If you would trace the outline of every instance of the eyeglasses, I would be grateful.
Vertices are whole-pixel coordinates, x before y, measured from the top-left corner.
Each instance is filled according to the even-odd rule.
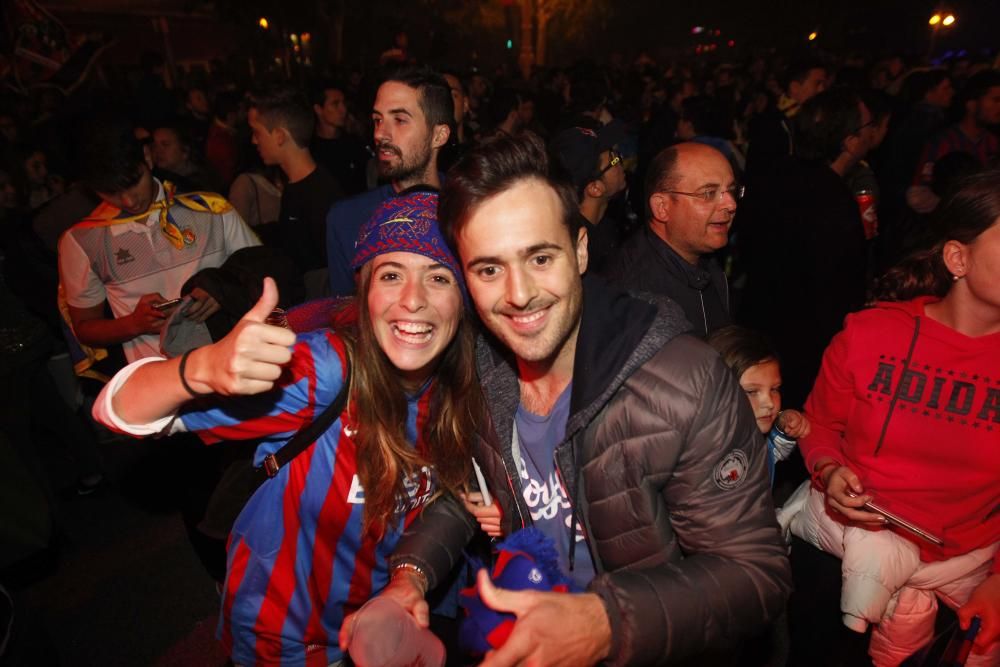
[[[610,151],[610,160],[608,165],[599,171],[598,176],[602,176],[608,171],[618,165],[622,162],[622,156],[615,151]]]
[[[735,185],[728,188],[711,187],[697,192],[686,192],[670,190],[662,191],[666,193],[686,196],[702,200],[707,203],[721,201],[724,194],[728,194],[736,201],[741,200],[745,193],[745,186],[741,185]]]

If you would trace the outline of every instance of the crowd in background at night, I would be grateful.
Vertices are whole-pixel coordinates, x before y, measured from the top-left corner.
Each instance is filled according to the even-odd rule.
[[[961,236],[954,220],[1000,196],[978,188],[996,185],[1000,156],[1000,71],[989,57],[956,56],[937,64],[900,54],[870,60],[814,51],[807,54],[760,54],[735,63],[698,59],[656,63],[649,55],[536,69],[527,80],[506,66],[488,72],[461,62],[427,63],[450,87],[454,111],[446,141],[434,154],[442,182],[469,151],[494,139],[538,137],[576,189],[590,260],[588,271],[630,289],[660,293],[679,303],[696,334],[718,350],[766,421],[774,506],[809,505],[799,484],[811,478],[815,489],[841,482],[845,493],[858,486],[834,451],[834,430],[873,429],[879,443],[898,444],[870,415],[832,413],[860,344],[839,335],[849,314],[873,348],[894,320],[867,324],[863,310],[877,302],[949,297],[952,289],[979,289],[992,317],[1000,310],[996,226]],[[414,184],[379,169],[379,152],[397,149],[378,129],[384,110],[372,108],[379,86],[396,71],[420,65],[402,41],[370,69],[344,68],[245,81],[221,68],[184,71],[173,89],[164,85],[162,59],[146,53],[129,72],[90,80],[67,98],[50,88],[0,101],[0,300],[7,323],[0,342],[5,382],[12,390],[20,377],[34,378],[6,401],[3,439],[23,457],[37,459],[24,445],[44,423],[73,453],[81,496],[110,483],[101,465],[100,440],[109,436],[88,414],[104,381],[158,338],[168,318],[144,292],[122,296],[131,309],[149,311],[148,322],[132,336],[94,334],[93,320],[131,318],[108,292],[108,304],[83,298],[92,288],[77,276],[96,252],[67,232],[83,219],[92,224],[111,191],[120,215],[146,216],[151,201],[133,211],[121,191],[95,185],[86,137],[104,124],[125,121],[145,152],[154,185],[173,184],[166,197],[215,192],[190,205],[228,213],[223,259],[242,257],[236,277],[273,275],[281,288],[285,310],[352,295],[356,267],[351,261],[358,230],[378,204]],[[739,665],[850,664],[867,650],[866,623],[839,613],[843,552],[824,555],[823,517],[783,520],[796,585],[786,614],[743,646]],[[868,390],[896,410],[933,417],[934,404],[952,402],[936,419],[969,421],[969,438],[987,448],[1000,428],[1000,401],[988,378],[969,380],[967,395],[945,383],[963,366],[947,367],[905,334],[900,373],[924,373],[894,384],[895,357],[885,361]],[[193,545],[213,578],[223,581],[225,530],[204,530],[204,500],[231,461],[187,442],[188,464],[205,468],[191,484],[203,504],[184,509]],[[724,224],[719,243],[670,239],[668,214],[658,212],[659,195],[729,207],[724,220],[698,220],[697,225]],[[184,287],[196,312],[210,292],[234,324],[260,293],[227,302],[230,278],[204,277]],[[678,186],[671,170],[698,164],[709,153],[733,179],[693,193]],[[914,286],[907,267],[945,252],[946,281]],[[997,368],[996,330],[966,344],[984,377]],[[962,266],[946,257],[951,238],[969,247],[989,233],[993,250]],[[658,235],[671,248],[664,269],[643,248]],[[870,649],[877,664],[900,664],[882,650],[877,628]],[[54,498],[37,460],[27,467],[44,495]],[[935,333],[932,315],[922,336],[945,338],[963,326]],[[782,448],[782,438],[806,440],[801,454]],[[877,456],[856,455],[880,480]],[[983,468],[996,474],[996,456],[983,454]],[[841,506],[827,501],[853,519],[860,505]],[[148,289],[166,301],[183,295]],[[0,565],[32,558],[29,550]]]

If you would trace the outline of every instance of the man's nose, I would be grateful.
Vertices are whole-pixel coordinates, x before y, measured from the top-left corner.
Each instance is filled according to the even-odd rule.
[[[512,269],[508,275],[506,300],[512,305],[518,308],[523,308],[528,306],[533,300],[537,294],[538,290],[534,280],[527,271],[519,269]]]

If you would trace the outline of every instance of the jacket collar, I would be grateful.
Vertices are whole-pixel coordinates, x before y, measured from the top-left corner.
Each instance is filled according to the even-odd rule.
[[[630,375],[656,353],[664,344],[690,328],[681,308],[668,299],[646,295],[631,295],[607,284],[600,277],[588,276],[583,279],[583,306],[574,364],[570,414],[566,431],[567,439],[586,426]],[[520,393],[515,358],[497,339],[486,333],[480,336],[477,347],[477,361],[481,384],[487,400],[499,446],[504,450],[511,443],[513,419],[520,400]]]
[[[661,238],[647,225],[644,230],[647,239],[654,251],[665,263],[672,274],[683,281],[691,288],[702,292],[712,284],[712,259],[708,257],[700,257],[697,265],[692,265],[682,257],[667,243]]]

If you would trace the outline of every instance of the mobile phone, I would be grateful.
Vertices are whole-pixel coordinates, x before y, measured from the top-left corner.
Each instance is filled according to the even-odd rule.
[[[170,309],[176,306],[181,302],[182,298],[176,298],[153,304],[153,308],[159,311],[165,311]]]
[[[881,515],[890,524],[905,530],[918,537],[939,546],[944,546],[944,540],[939,537],[891,512],[874,502],[870,501],[862,505],[865,510]],[[856,494],[850,493],[851,497],[856,497]]]

